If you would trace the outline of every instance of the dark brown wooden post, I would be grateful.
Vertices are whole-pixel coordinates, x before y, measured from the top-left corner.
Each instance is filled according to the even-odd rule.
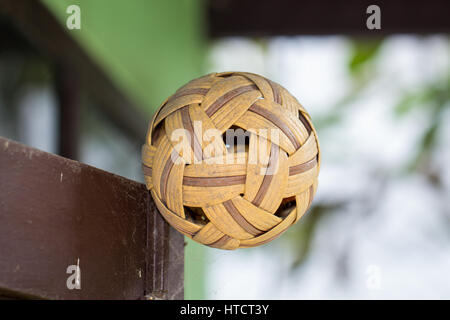
[[[37,150],[0,137],[0,298],[82,299],[183,299],[183,280],[184,238],[167,225],[158,212],[144,185],[72,160]],[[80,289],[67,288],[67,281],[71,274],[67,272],[69,266],[78,264],[81,270]]]
[[[147,248],[148,258],[146,278],[146,299],[179,299],[183,297],[183,286],[181,285],[184,281],[184,237],[179,233],[170,227],[164,220],[160,214],[152,214],[158,211],[153,200],[149,196],[149,214],[147,222],[148,227]]]
[[[58,127],[59,127],[58,134],[59,132],[58,154],[69,159],[78,160],[79,144],[79,127],[80,115],[79,94],[79,75],[75,70],[66,64],[62,63],[56,64],[55,73],[55,87],[58,99],[59,120]]]

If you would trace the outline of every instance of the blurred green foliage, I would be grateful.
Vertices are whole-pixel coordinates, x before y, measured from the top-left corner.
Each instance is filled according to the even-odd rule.
[[[330,127],[339,123],[344,110],[350,107],[354,101],[358,98],[361,93],[374,77],[376,73],[374,62],[382,46],[383,42],[382,38],[374,38],[372,39],[354,39],[350,41],[350,52],[347,64],[348,71],[351,78],[351,87],[341,99],[336,102],[331,111],[325,115],[319,116],[315,119],[315,125],[318,130]]]
[[[395,107],[395,114],[399,117],[405,116],[417,109],[425,110],[429,115],[429,119],[428,124],[422,134],[416,154],[412,159],[407,169],[408,171],[420,169],[423,171],[430,168],[426,168],[437,142],[438,133],[444,125],[442,121],[444,111],[450,107],[450,72],[444,79],[435,79],[417,90],[409,92],[405,92],[403,96]]]

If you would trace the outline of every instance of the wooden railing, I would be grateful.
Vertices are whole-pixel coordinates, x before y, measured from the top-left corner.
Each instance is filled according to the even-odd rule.
[[[37,150],[7,139],[0,138],[0,297],[59,299],[183,299],[184,238],[166,224],[158,212],[144,185],[72,160]],[[68,278],[72,275],[66,271],[70,265],[78,265],[80,269],[79,278],[80,289],[67,287]]]

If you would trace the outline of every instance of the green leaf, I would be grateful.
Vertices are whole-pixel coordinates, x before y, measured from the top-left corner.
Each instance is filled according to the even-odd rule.
[[[382,43],[381,39],[376,40],[368,40],[363,41],[359,40],[353,42],[352,47],[352,54],[349,62],[349,66],[350,72],[354,75],[358,73],[369,63],[373,61],[379,51]]]

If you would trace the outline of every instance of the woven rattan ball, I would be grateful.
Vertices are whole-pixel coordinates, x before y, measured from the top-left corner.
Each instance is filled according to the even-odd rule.
[[[212,73],[191,81],[179,89],[162,104],[152,119],[142,152],[143,170],[147,186],[160,212],[169,224],[180,232],[198,242],[214,248],[229,249],[255,246],[267,243],[277,237],[302,217],[310,205],[317,187],[317,180],[320,164],[320,155],[317,134],[306,111],[298,101],[283,87],[259,75],[239,72]]]

